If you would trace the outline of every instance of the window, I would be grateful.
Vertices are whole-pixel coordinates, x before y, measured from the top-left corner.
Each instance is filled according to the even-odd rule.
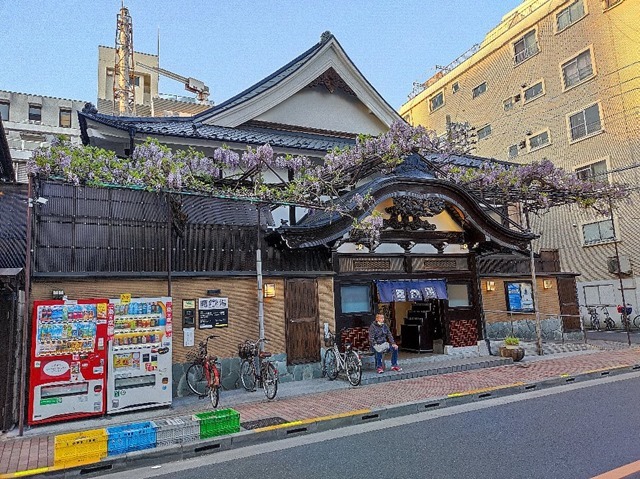
[[[521,63],[528,58],[539,52],[538,45],[536,39],[536,34],[535,30],[531,30],[520,39],[513,44],[514,48],[514,62],[516,65]]]
[[[541,133],[531,137],[529,140],[529,145],[530,151],[535,149],[540,148],[548,144],[549,144],[549,131],[545,131]]]
[[[139,76],[135,76],[134,79],[134,85],[137,87],[141,86],[140,85],[140,78]]]
[[[37,105],[31,104],[30,103],[28,112],[29,118],[28,116],[29,121],[36,121],[40,122],[41,120],[41,112],[42,108],[41,105]]]
[[[596,104],[589,107],[584,110],[570,116],[569,117],[571,140],[574,141],[592,134],[601,131],[601,124],[599,108],[597,104]]]
[[[616,304],[614,288],[611,284],[603,285],[584,286],[584,296],[586,305],[597,305]]]
[[[508,111],[512,110],[514,105],[513,98],[514,97],[510,97],[510,98],[503,101],[503,107],[504,111]]]
[[[596,244],[602,242],[611,241],[615,239],[613,232],[613,223],[611,219],[601,221],[587,224],[582,226],[583,239],[584,245]]]
[[[534,99],[540,96],[544,93],[543,86],[543,82],[541,81],[534,85],[524,90],[524,101],[526,102]]]
[[[430,111],[434,111],[444,105],[444,94],[442,90],[438,93],[430,98]]]
[[[456,93],[459,89],[459,84],[460,83],[456,82],[452,84],[452,93]]]
[[[71,127],[72,116],[72,111],[69,109],[60,108],[59,113],[59,125],[60,127],[69,128]]]
[[[577,177],[582,180],[586,180],[591,178],[595,178],[599,181],[608,181],[607,172],[608,171],[607,166],[606,160],[601,160],[585,166],[576,169],[575,172]]]
[[[563,79],[565,89],[577,84],[582,81],[593,76],[593,70],[590,50],[586,50],[574,58],[562,65]]]
[[[477,135],[478,139],[482,139],[487,137],[491,134],[492,130],[491,129],[491,125],[487,125],[483,127],[479,129],[478,128]]]
[[[366,284],[360,284],[356,285],[345,285],[341,286],[341,307],[342,313],[366,313],[371,312],[371,292],[370,285]]]
[[[9,121],[9,102],[7,101],[0,101],[0,118],[2,118],[2,121]]]
[[[507,308],[509,311],[522,312],[533,312],[534,310],[532,287],[532,282],[505,282],[506,293],[507,297]]]
[[[469,285],[464,283],[458,284],[447,283],[447,287],[448,303],[449,307],[453,308],[458,307],[470,307],[469,290]]]
[[[605,8],[610,8],[616,5],[617,4],[622,2],[622,0],[605,0]]]
[[[560,31],[566,28],[580,19],[585,15],[583,0],[577,0],[566,8],[562,10],[556,15],[557,31]]]
[[[486,82],[484,82],[474,88],[473,87],[472,96],[474,99],[483,93],[487,91],[487,86]]]
[[[517,144],[513,145],[511,145],[508,150],[508,154],[509,158],[514,158],[518,156],[518,151],[519,149]]]

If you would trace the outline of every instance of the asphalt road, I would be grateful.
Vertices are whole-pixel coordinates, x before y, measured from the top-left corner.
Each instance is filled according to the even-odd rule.
[[[345,478],[509,478],[588,478],[636,461],[640,460],[640,408],[640,373],[631,373],[608,378],[488,400],[392,419],[282,440],[250,447],[220,452],[190,460],[115,474],[107,477],[138,478],[156,477],[164,479],[187,478],[276,478],[280,479]]]

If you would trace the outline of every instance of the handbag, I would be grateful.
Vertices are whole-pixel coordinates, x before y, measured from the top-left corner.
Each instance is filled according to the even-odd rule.
[[[388,342],[386,341],[383,343],[379,344],[375,344],[373,347],[375,351],[379,353],[383,353],[389,350],[390,346]]]

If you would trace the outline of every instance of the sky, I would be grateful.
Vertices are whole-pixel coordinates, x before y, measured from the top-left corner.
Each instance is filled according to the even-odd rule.
[[[405,103],[415,81],[423,82],[437,72],[435,65],[446,65],[477,43],[481,42],[485,34],[499,23],[502,16],[520,4],[520,0],[226,0],[124,0],[133,20],[133,41],[135,51],[156,54],[160,35],[160,67],[182,75],[202,80],[211,90],[210,100],[220,103],[264,78],[317,43],[323,31],[331,31],[360,71],[393,108],[398,109]],[[5,90],[96,102],[97,92],[97,58],[99,45],[114,46],[117,14],[122,0],[0,0],[0,89]],[[159,92],[190,96],[180,83],[161,77]]]

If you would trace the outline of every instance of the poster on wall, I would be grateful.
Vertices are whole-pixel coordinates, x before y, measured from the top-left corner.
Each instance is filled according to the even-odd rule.
[[[228,298],[216,297],[209,297],[207,298],[199,298],[198,303],[198,309],[199,329],[210,329],[215,328],[228,327]]]
[[[531,282],[507,282],[507,297],[510,311],[529,312],[533,312],[534,310],[532,288]]]

